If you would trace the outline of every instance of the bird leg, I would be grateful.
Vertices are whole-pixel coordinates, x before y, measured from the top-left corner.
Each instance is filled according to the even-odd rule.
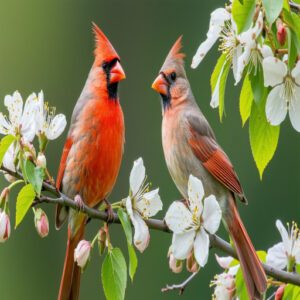
[[[106,210],[105,210],[107,214],[107,222],[109,223],[114,222],[115,218],[115,215],[112,207],[108,200],[105,198],[104,197],[104,201],[107,206]]]
[[[79,209],[79,211],[82,211],[84,207],[84,203],[80,195],[78,193],[74,198],[74,200]]]

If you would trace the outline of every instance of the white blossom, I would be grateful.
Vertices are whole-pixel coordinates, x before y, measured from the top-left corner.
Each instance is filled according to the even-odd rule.
[[[257,19],[253,27],[244,32],[239,35],[239,40],[243,47],[243,53],[239,57],[237,63],[237,75],[235,78],[237,84],[241,79],[243,75],[243,71],[248,64],[251,63],[250,68],[254,68],[254,72],[257,72],[257,67],[261,62],[262,58],[273,54],[271,50],[268,46],[261,47],[258,43],[258,37],[260,36],[263,26],[263,14],[260,10]]]
[[[276,244],[268,250],[266,260],[267,263],[275,268],[282,269],[286,268],[290,263],[294,264],[295,263],[300,264],[300,241],[299,230],[296,224],[293,223],[291,228],[287,231],[280,220],[276,220],[276,226],[282,238],[282,242]]]
[[[215,280],[213,281],[212,282],[212,286],[215,286],[213,297],[216,300],[230,300],[235,299],[235,295],[236,287],[235,278],[233,275],[226,273],[222,273],[215,276]]]
[[[226,22],[230,21],[231,17],[230,13],[225,9],[223,8],[218,8],[212,12],[210,20],[209,29],[207,33],[207,37],[205,41],[201,43],[195,55],[194,55],[191,67],[195,68],[200,64],[202,60],[215,43],[221,36],[223,30]]]
[[[44,102],[44,95],[42,90],[38,95],[38,101],[39,107],[38,111],[36,115],[36,133],[37,135],[42,134],[44,134],[48,140],[53,140],[57,138],[61,135],[65,128],[67,124],[66,118],[64,114],[61,114],[55,115],[55,108],[53,107],[49,107],[48,103]]]
[[[135,230],[134,237],[134,243],[138,250],[142,252],[146,249],[148,245],[150,240],[150,236],[149,229],[144,220],[155,215],[156,213],[162,209],[162,202],[159,195],[159,189],[149,191],[149,185],[146,181],[146,173],[142,158],[135,161],[132,169],[130,175],[130,191],[129,195],[126,199],[125,204],[127,212],[131,220]]]
[[[292,125],[296,131],[300,132],[300,62],[299,60],[292,71],[289,71],[286,64],[282,61],[274,57],[268,57],[263,60],[264,81],[264,85],[273,87],[267,98],[266,107],[266,116],[271,125],[275,126],[281,124],[286,117],[288,111]]]
[[[187,258],[191,251],[194,251],[195,258],[198,264],[202,267],[205,265],[208,259],[209,249],[209,234],[213,234],[218,230],[221,220],[222,214],[221,209],[214,195],[204,198],[204,191],[202,183],[200,180],[192,175],[190,175],[188,185],[188,194],[189,196],[188,207],[183,202],[175,201],[168,209],[165,219],[167,226],[173,231],[172,248],[173,253],[176,259],[182,260]]]
[[[17,90],[13,95],[6,95],[4,100],[4,104],[9,112],[9,116],[7,117],[0,112],[0,133],[6,135],[11,134],[15,136],[20,135],[27,141],[30,142],[34,139],[36,126],[35,120],[35,116],[38,108],[38,102],[36,94],[31,94],[27,99],[23,108],[23,101],[20,94]]]

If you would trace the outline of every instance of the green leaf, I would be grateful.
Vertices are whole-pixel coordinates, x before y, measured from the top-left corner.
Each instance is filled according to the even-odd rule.
[[[211,90],[212,95],[217,84],[218,79],[224,64],[226,61],[226,54],[224,53],[222,53],[220,57],[219,57],[216,65],[214,69],[210,79],[211,89]]]
[[[131,246],[132,244],[132,230],[131,223],[129,219],[128,215],[125,210],[120,208],[117,213],[122,225],[124,231],[127,239],[127,241]]]
[[[288,39],[288,51],[289,55],[288,56],[288,65],[291,70],[294,66],[297,58],[297,49],[295,43],[295,37],[293,32],[288,28],[287,27]]]
[[[2,165],[3,159],[8,149],[15,140],[15,137],[12,135],[8,135],[3,137],[0,143],[0,166]]]
[[[273,157],[277,147],[279,136],[280,130],[280,126],[273,126],[267,121],[265,113],[265,98],[260,105],[253,105],[250,118],[249,132],[251,149],[252,149],[252,153],[261,178],[262,180],[263,173],[266,167],[270,161]]]
[[[240,113],[242,121],[242,126],[244,126],[250,115],[253,101],[253,97],[250,79],[249,80],[249,75],[247,75],[244,80],[243,85],[241,90],[240,99]]]
[[[265,9],[267,19],[270,25],[276,20],[280,13],[283,7],[283,0],[263,0],[263,5]]]
[[[221,123],[222,121],[222,120],[225,108],[224,100],[225,96],[225,92],[227,80],[228,75],[230,68],[230,62],[227,60],[224,65],[220,80],[219,101],[219,116]]]
[[[250,28],[251,24],[252,24],[255,11],[256,1],[254,0],[243,0],[243,4],[238,0],[233,0],[232,7],[232,15],[235,22],[237,26],[238,32],[239,33],[245,31]]]
[[[129,275],[131,279],[131,281],[133,281],[136,270],[138,265],[138,261],[136,253],[134,248],[133,245],[128,243],[129,262]]]
[[[35,166],[30,160],[26,160],[24,166],[27,180],[32,184],[37,195],[40,196],[43,181],[45,176],[45,172],[43,168]]]
[[[294,34],[296,38],[296,40],[294,41],[299,53],[300,49],[300,16],[297,14],[293,12],[289,12],[288,10],[284,9],[283,10],[283,19],[286,24],[287,24]]]
[[[21,223],[27,212],[31,206],[35,198],[36,194],[32,185],[30,184],[26,184],[20,191],[17,198],[16,209],[16,218],[15,229]]]
[[[125,259],[120,249],[118,248],[114,248],[108,252],[103,263],[101,273],[102,282],[105,296],[107,300],[123,300],[125,297],[125,293],[127,282],[127,268]]]
[[[266,263],[266,259],[267,253],[265,251],[261,250],[256,252],[258,257],[262,263]]]
[[[247,290],[244,278],[242,272],[241,268],[240,267],[236,275],[236,294],[239,299],[240,300],[250,300],[248,296]]]
[[[219,90],[219,115],[221,122],[224,112],[224,101],[225,91],[227,80],[228,75],[230,68],[230,61],[227,60],[226,54],[223,53],[219,58],[212,74],[210,82],[211,82],[211,87],[212,95],[214,94],[216,88],[220,89]]]
[[[284,289],[284,294],[282,299],[285,300],[296,300],[300,299],[300,287],[291,284],[287,284]]]
[[[258,65],[256,71],[256,73],[254,69],[253,70],[249,75],[249,77],[251,84],[252,93],[254,100],[256,103],[260,103],[263,98],[265,91],[266,93],[266,88],[264,87],[264,83],[263,70],[261,65]]]

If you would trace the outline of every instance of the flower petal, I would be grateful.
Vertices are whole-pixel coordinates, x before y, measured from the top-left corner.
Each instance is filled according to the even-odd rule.
[[[145,169],[142,158],[140,158],[135,161],[134,160],[134,164],[130,174],[130,180],[129,178],[130,184],[130,189],[132,193],[133,196],[135,196],[141,187],[145,179]]]
[[[274,87],[269,94],[267,99],[266,106],[266,116],[269,123],[274,126],[281,124],[284,119],[285,119],[287,112],[287,107],[286,100],[282,97],[283,93],[284,85],[280,85],[275,87]]]
[[[300,87],[295,87],[295,91],[294,98],[291,100],[289,108],[289,114],[292,125],[297,132],[300,132]]]
[[[1,112],[0,114],[0,134],[6,135],[10,132],[11,126],[7,121],[5,117]]]
[[[266,263],[271,266],[278,269],[284,269],[287,265],[287,257],[286,257],[284,244],[281,242],[268,249],[268,250],[266,258]]]
[[[14,163],[16,153],[15,146],[13,143],[8,149],[5,154],[3,160],[3,166],[8,169],[12,171],[16,171],[16,169]]]
[[[145,219],[151,217],[155,215],[161,210],[163,205],[161,199],[159,195],[159,189],[155,189],[155,190],[148,192],[143,195],[142,199],[136,202],[135,207]]]
[[[236,83],[238,83],[240,79],[238,77],[238,59],[242,54],[242,48],[240,44],[234,49],[233,53],[232,62],[232,67],[234,78]]]
[[[22,135],[27,141],[31,142],[34,138],[36,130],[36,114],[38,110],[38,99],[35,93],[32,93],[27,99],[24,106],[24,110],[22,115],[21,122],[22,127],[21,128]]]
[[[213,108],[217,108],[219,106],[220,98],[219,100],[220,92],[220,84],[223,72],[223,71],[225,64],[223,65],[218,78],[217,81],[217,82],[213,91],[210,103],[210,106]]]
[[[283,243],[285,249],[288,254],[291,254],[291,241],[287,231],[280,220],[276,220],[276,226],[281,236]]]
[[[295,257],[297,265],[298,264],[300,264],[300,238],[298,238],[295,242],[293,249],[293,256]]]
[[[232,258],[234,257],[229,256],[223,257],[219,257],[216,253],[215,255],[216,259],[219,265],[224,269],[229,269],[230,265],[234,259]]]
[[[191,228],[193,223],[192,216],[191,212],[190,211],[183,203],[178,201],[174,201],[169,208],[167,212],[165,217],[165,221],[168,227],[175,233],[181,233]]]
[[[203,207],[202,200],[205,194],[204,191],[203,185],[200,179],[197,178],[192,175],[189,176],[188,187],[188,193],[191,213],[196,215],[194,216],[200,217],[201,214],[203,210]]]
[[[67,124],[66,118],[64,114],[59,114],[55,116],[51,122],[48,128],[47,127],[46,135],[49,140],[53,140],[59,137],[63,132]]]
[[[219,228],[222,217],[222,212],[219,204],[216,199],[214,195],[210,195],[210,196],[204,199],[204,207],[202,216],[204,229],[205,228],[210,234],[214,234],[218,229]]]
[[[271,57],[273,56],[273,52],[271,48],[272,47],[267,46],[269,45],[264,45],[262,46],[258,45],[258,47],[261,53],[263,58]]]
[[[275,87],[273,86],[283,83],[284,79],[284,78],[287,74],[287,68],[286,64],[277,58],[272,56],[268,56],[270,57],[265,58],[262,63],[263,67],[264,77],[264,84],[266,87],[269,86]]]
[[[141,252],[143,252],[148,246],[150,239],[150,235],[148,227],[145,222],[142,218],[138,213],[134,211],[131,219],[134,227],[135,232],[134,233],[134,243],[137,249]]]
[[[128,196],[125,201],[126,210],[127,212],[131,219],[133,217],[133,213],[132,202],[131,198]]]
[[[230,14],[226,9],[222,8],[219,8],[214,11],[211,14],[209,29],[207,33],[207,37],[205,41],[201,43],[193,59],[191,67],[195,68],[200,64],[202,60],[215,43],[219,37],[224,25],[225,21],[230,20]]]
[[[23,109],[23,101],[21,96],[19,92],[17,91],[15,91],[12,97],[9,95],[5,96],[4,103],[7,108],[9,112],[9,119],[13,126],[14,127],[19,127]]]
[[[292,71],[291,74],[297,84],[300,85],[300,62],[299,59],[296,65]]]
[[[193,247],[193,245],[195,237],[196,232],[193,230],[192,230],[179,234],[173,234],[172,245],[173,255],[174,255],[176,259],[182,260],[187,258]]]
[[[245,66],[249,63],[251,52],[252,51],[250,47],[245,47],[244,51],[239,57],[237,61],[237,69],[235,77],[236,81],[235,80],[235,85],[237,85],[240,81],[243,75],[244,70]]]
[[[201,267],[204,267],[207,262],[209,253],[209,237],[208,235],[203,228],[202,226],[196,236],[196,238],[194,244],[194,253],[196,260]]]
[[[46,119],[45,107],[44,98],[44,94],[42,89],[38,95],[38,109],[36,113],[36,134],[37,134],[41,131],[42,131],[44,123],[46,122],[45,117]]]

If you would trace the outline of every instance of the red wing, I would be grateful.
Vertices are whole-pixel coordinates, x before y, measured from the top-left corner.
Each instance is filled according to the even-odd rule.
[[[61,184],[63,179],[64,173],[66,167],[67,159],[69,152],[73,143],[73,142],[70,136],[66,141],[64,146],[63,150],[59,167],[56,183],[56,188],[59,190],[61,188]]]
[[[191,138],[189,139],[189,143],[192,148],[194,153],[201,162],[204,167],[220,182],[230,190],[240,196],[244,200],[244,194],[238,178],[231,163],[229,159],[222,149],[220,149],[215,141],[211,138],[207,136],[203,136],[198,133],[191,127]]]

